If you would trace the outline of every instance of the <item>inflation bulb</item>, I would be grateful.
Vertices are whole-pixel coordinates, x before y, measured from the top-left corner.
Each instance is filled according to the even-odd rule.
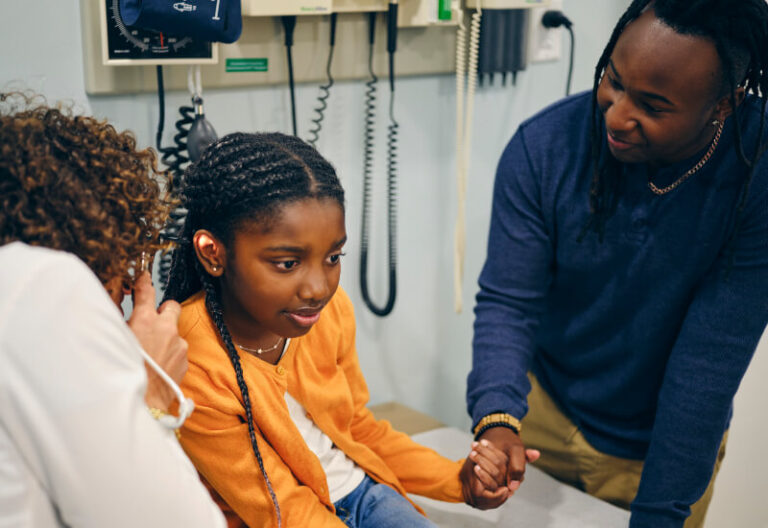
[[[218,139],[217,133],[211,124],[205,117],[203,106],[203,99],[199,96],[195,95],[192,99],[194,110],[194,121],[190,129],[187,141],[187,148],[191,162],[196,162],[201,156],[206,147]]]

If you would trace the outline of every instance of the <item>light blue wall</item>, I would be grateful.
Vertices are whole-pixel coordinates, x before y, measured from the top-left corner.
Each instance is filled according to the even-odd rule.
[[[394,314],[382,320],[366,311],[359,294],[358,279],[360,198],[361,192],[363,83],[344,82],[334,86],[319,149],[335,164],[347,191],[347,224],[350,237],[343,266],[342,283],[356,304],[358,320],[358,350],[374,403],[395,399],[435,416],[449,424],[467,427],[463,390],[471,361],[471,328],[476,280],[484,258],[495,161],[520,121],[560,97],[564,90],[567,63],[563,61],[532,65],[517,77],[517,86],[496,86],[481,88],[476,99],[472,158],[467,197],[467,249],[463,314],[454,314],[452,292],[453,232],[456,196],[454,160],[455,78],[448,75],[400,79],[397,88],[396,114],[400,122],[398,219],[399,229],[398,298]],[[141,146],[153,144],[157,117],[157,102],[155,94],[88,97],[84,89],[78,0],[5,3],[0,42],[4,51],[0,64],[0,86],[17,79],[52,100],[71,99],[80,107],[112,122],[117,128],[134,130]],[[284,86],[210,91],[204,92],[206,113],[220,135],[237,130],[289,130],[288,95]],[[577,34],[574,89],[589,88],[592,67],[625,2],[610,0],[581,0],[566,5],[566,12],[574,21]],[[386,286],[383,189],[376,187],[372,279],[373,297],[382,304]],[[297,94],[300,134],[306,135],[317,91],[314,85],[300,85]],[[167,95],[166,143],[170,140],[175,108],[189,102],[186,93],[174,92]],[[377,181],[384,181],[384,149],[377,152]],[[380,83],[381,116],[386,116],[387,84]],[[384,145],[385,121],[381,119],[378,144]]]
[[[516,86],[482,88],[477,95],[472,158],[467,197],[467,250],[464,294],[465,310],[459,315],[454,314],[452,291],[453,233],[456,197],[454,161],[455,87],[452,75],[402,79],[398,82],[396,112],[401,125],[399,200],[399,296],[394,313],[384,320],[371,315],[362,305],[357,282],[362,155],[362,83],[340,83],[334,87],[319,148],[337,167],[348,196],[347,224],[350,237],[343,266],[342,283],[356,304],[358,320],[358,350],[373,402],[397,400],[458,427],[468,426],[464,402],[465,380],[471,364],[472,307],[477,278],[484,258],[495,164],[505,144],[521,121],[563,94],[567,63],[559,62],[532,65],[518,77]],[[118,129],[133,129],[141,145],[152,144],[158,111],[155,96],[148,94],[111,97],[87,97],[84,88],[78,0],[3,1],[0,22],[0,86],[8,88],[8,81],[19,80],[52,100],[73,99],[80,107],[110,120]],[[206,91],[206,112],[220,135],[237,130],[289,130],[288,97],[285,87]],[[613,26],[628,0],[565,0],[565,12],[573,21],[577,39],[573,90],[587,89],[591,84],[592,68]],[[745,501],[750,492],[741,484],[744,476],[733,469],[733,481],[720,482],[734,499],[719,505],[716,493],[713,515],[719,519],[745,519],[731,526],[765,526],[751,523],[767,518],[765,507]],[[385,286],[381,189],[377,189],[373,281],[374,296],[381,304]],[[299,86],[297,95],[301,134],[306,135],[316,92],[315,86]],[[167,96],[168,118],[166,128],[170,129],[176,106],[188,103],[186,94],[172,93]],[[742,436],[741,453],[758,452],[749,435],[736,432],[731,442]],[[757,395],[743,404],[765,420]],[[383,177],[384,152],[377,152],[378,177]],[[751,474],[766,474],[751,468],[747,459],[743,469]],[[747,411],[742,422],[754,415]]]

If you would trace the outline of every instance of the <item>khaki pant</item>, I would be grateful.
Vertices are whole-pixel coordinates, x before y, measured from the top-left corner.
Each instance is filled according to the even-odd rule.
[[[555,403],[543,389],[533,375],[529,375],[533,387],[528,398],[529,412],[523,422],[521,438],[527,447],[538,449],[543,453],[535,466],[561,481],[584,491],[594,496],[628,510],[637,492],[643,467],[642,461],[621,458],[602,453],[590,445],[579,430],[559,409]],[[727,431],[722,440],[711,480],[704,494],[691,508],[691,516],[685,521],[685,528],[702,528],[706,512],[712,497],[714,481],[724,459]]]

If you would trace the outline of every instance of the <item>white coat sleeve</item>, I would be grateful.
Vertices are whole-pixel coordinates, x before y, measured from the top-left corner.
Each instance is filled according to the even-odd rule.
[[[5,290],[0,312],[0,425],[51,501],[62,524],[80,527],[222,527],[225,521],[171,431],[152,418],[143,402],[146,380],[139,345],[96,277],[76,258],[61,254],[27,270],[22,279]]]

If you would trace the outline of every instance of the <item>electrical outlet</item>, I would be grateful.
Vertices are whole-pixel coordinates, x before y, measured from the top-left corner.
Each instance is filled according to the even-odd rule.
[[[544,27],[541,22],[544,14],[547,10],[562,10],[563,6],[563,0],[551,0],[548,7],[537,7],[533,9],[530,14],[529,36],[528,49],[528,61],[531,63],[536,62],[555,61],[560,59],[562,55],[562,43],[564,27],[548,29]]]

